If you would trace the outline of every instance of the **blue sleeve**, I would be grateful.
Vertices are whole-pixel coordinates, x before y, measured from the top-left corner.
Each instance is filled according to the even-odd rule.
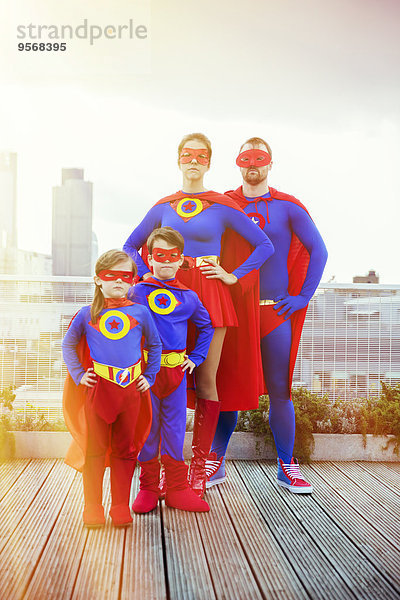
[[[292,230],[297,236],[310,254],[310,259],[304,283],[299,294],[304,297],[309,301],[315,292],[322,277],[328,255],[325,244],[317,228],[308,213],[300,207],[290,202],[290,218]]]
[[[226,226],[231,228],[247,240],[254,248],[253,252],[250,255],[240,266],[233,271],[233,274],[239,279],[250,272],[255,269],[259,269],[262,264],[274,253],[274,248],[272,243],[266,234],[256,225],[251,220],[248,216],[238,210],[226,206],[227,214]]]
[[[67,331],[62,343],[62,350],[64,362],[66,363],[68,371],[76,384],[78,386],[85,372],[81,363],[78,357],[76,347],[85,331],[85,324],[84,313],[85,309],[81,309],[73,319],[68,330]]]
[[[207,355],[214,331],[210,318],[209,313],[200,301],[197,295],[193,292],[195,307],[190,319],[196,326],[197,330],[197,335],[194,349],[189,356],[189,359],[193,361],[197,367],[204,361]]]
[[[149,272],[149,267],[145,264],[138,251],[145,243],[148,237],[153,230],[161,226],[161,221],[163,209],[163,204],[152,207],[138,226],[134,230],[128,238],[123,246],[123,250],[133,258],[138,268],[138,273],[140,277]]]
[[[148,359],[146,368],[143,374],[151,386],[154,384],[157,373],[160,370],[162,346],[154,321],[148,309],[143,306],[143,319],[141,319],[145,341],[145,346],[148,351]]]
[[[147,304],[140,290],[141,284],[139,283],[134,286],[131,287],[128,292],[127,297],[130,300],[135,303],[141,304],[147,307]]]

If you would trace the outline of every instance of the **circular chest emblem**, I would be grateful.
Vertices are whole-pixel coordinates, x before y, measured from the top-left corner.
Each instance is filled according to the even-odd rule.
[[[123,338],[130,330],[130,322],[128,316],[124,313],[120,311],[116,310],[108,311],[102,315],[99,321],[99,329],[102,334],[109,339],[116,340]]]
[[[154,312],[158,314],[165,315],[172,313],[176,307],[179,303],[172,292],[167,289],[158,289],[151,292],[148,296],[148,302],[150,309]]]
[[[203,209],[203,205],[201,201],[197,198],[191,198],[187,197],[189,198],[184,198],[180,200],[177,206],[176,211],[179,216],[186,218],[195,216],[200,213]]]
[[[262,229],[264,229],[266,221],[265,220],[264,216],[262,214],[255,212],[251,212],[253,213],[247,213],[248,217],[257,225]]]

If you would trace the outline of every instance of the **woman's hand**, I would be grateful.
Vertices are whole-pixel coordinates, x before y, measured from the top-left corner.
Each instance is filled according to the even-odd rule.
[[[149,272],[145,273],[142,277],[143,280],[145,280],[153,276],[153,273]]]
[[[195,363],[191,360],[189,358],[186,354],[185,357],[185,359],[183,363],[181,365],[182,371],[186,371],[188,368],[190,375],[196,366]]]
[[[239,280],[236,276],[231,273],[226,272],[225,270],[212,259],[204,259],[204,262],[209,263],[205,266],[199,268],[205,276],[209,279],[219,279],[227,285],[233,285]]]
[[[146,391],[150,388],[150,385],[146,378],[142,375],[140,375],[137,380],[136,385],[136,389],[140,392],[142,393]]]
[[[87,370],[82,377],[80,381],[80,384],[92,388],[94,387],[97,381],[93,368],[88,368]]]

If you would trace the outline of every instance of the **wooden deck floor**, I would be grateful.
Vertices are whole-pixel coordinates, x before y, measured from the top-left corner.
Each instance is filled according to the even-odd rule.
[[[173,600],[339,599],[400,599],[400,463],[315,463],[301,468],[316,490],[311,496],[295,495],[275,486],[276,466],[270,462],[236,461],[228,463],[229,481],[208,491],[207,499],[211,507],[210,514],[190,514],[160,505],[152,514],[134,517],[134,526],[124,530],[114,529],[108,520],[104,530],[87,531],[81,524],[82,498],[81,477],[59,460],[18,460],[0,465],[0,596],[1,600],[30,599]],[[108,475],[104,486],[107,505],[109,501]],[[136,493],[138,481],[136,472],[132,493]]]

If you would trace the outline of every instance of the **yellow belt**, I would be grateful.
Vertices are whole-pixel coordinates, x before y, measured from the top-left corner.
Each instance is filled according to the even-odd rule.
[[[277,302],[274,301],[269,299],[264,299],[266,300],[260,300],[259,303],[260,306],[265,305],[273,305],[277,303]]]
[[[109,381],[113,382],[122,387],[126,387],[135,381],[141,374],[141,359],[135,364],[126,368],[116,367],[107,365],[93,361],[94,372],[101,377]]]
[[[173,368],[183,363],[185,359],[186,349],[181,352],[177,352],[161,353],[161,366],[166,367]],[[144,358],[147,363],[148,360],[148,351],[143,349]]]
[[[210,255],[206,256],[197,256],[199,257],[184,256],[184,260],[181,268],[184,270],[187,270],[205,265],[209,265],[210,264],[204,261],[208,260],[212,260],[218,264],[220,264],[220,257],[215,255]]]
[[[198,267],[209,264],[210,263],[204,262],[207,260],[211,260],[217,263],[218,264],[220,264],[220,257],[215,255],[210,255],[208,256],[204,256],[196,257],[194,258],[196,266],[197,267]]]

